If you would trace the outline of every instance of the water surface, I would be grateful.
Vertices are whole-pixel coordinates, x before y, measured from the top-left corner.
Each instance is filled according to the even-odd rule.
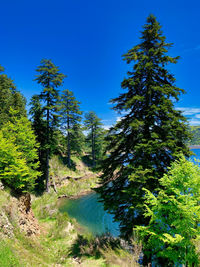
[[[113,216],[104,211],[103,204],[99,202],[98,201],[98,194],[94,193],[89,194],[81,197],[77,199],[68,199],[60,209],[61,212],[67,212],[68,215],[76,219],[78,223],[84,226],[88,229],[88,231],[95,235],[99,235],[108,232],[113,236],[115,237],[119,235],[119,227],[117,222],[113,222]]]
[[[67,212],[69,216],[76,219],[78,223],[84,226],[88,229],[88,231],[95,235],[103,234],[104,233],[108,232],[113,236],[115,237],[119,235],[120,231],[119,230],[119,225],[117,222],[113,222],[113,215],[109,214],[105,211],[104,212],[103,204],[99,202],[98,201],[98,195],[95,193],[91,193],[89,194],[81,197],[77,199],[74,199],[66,200],[64,204],[60,209],[61,212]],[[200,160],[200,149],[192,149],[196,156],[192,156],[191,159],[193,162],[195,158]]]

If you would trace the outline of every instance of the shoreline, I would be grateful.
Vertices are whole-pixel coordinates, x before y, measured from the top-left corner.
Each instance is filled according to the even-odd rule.
[[[200,145],[190,145],[189,148],[192,149],[200,149]]]
[[[75,195],[67,196],[69,195],[64,195],[58,196],[58,200],[67,199],[77,199],[81,197],[89,194],[95,191],[91,188],[92,189],[88,189],[81,192]]]

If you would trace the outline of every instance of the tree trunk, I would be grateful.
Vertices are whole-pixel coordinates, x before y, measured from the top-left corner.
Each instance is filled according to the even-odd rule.
[[[67,154],[68,166],[70,169],[71,165],[71,154],[70,139],[70,133],[69,129],[70,130],[69,116],[68,114],[67,123]]]
[[[94,129],[92,126],[92,164],[94,168],[95,166],[95,143],[94,140],[95,142],[94,137]]]
[[[53,186],[55,193],[57,193],[57,190],[55,180],[53,175],[51,176],[52,180]]]
[[[49,95],[48,93],[47,108],[47,144],[48,148],[47,146],[46,157],[46,174],[45,172],[46,176],[46,192],[49,192],[49,162],[50,150],[49,145],[50,147],[49,140],[49,133],[50,135],[49,131],[50,125],[49,126],[50,122],[50,117],[49,110],[48,108],[50,104],[49,103]]]

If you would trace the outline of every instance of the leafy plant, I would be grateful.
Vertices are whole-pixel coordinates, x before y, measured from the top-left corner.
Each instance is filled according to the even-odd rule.
[[[185,264],[185,266],[193,266],[199,263],[198,256],[196,251],[195,244],[200,236],[200,227],[199,223],[200,219],[200,168],[181,156],[181,158],[173,163],[168,173],[163,176],[160,180],[160,189],[156,195],[146,189],[143,189],[145,193],[145,209],[144,216],[149,219],[149,225],[145,226],[137,225],[135,229],[138,233],[143,241],[144,254],[153,259],[151,255],[154,255],[154,259],[163,266],[167,266],[163,264]]]

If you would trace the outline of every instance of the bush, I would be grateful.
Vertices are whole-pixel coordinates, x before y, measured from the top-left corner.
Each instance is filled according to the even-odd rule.
[[[26,117],[18,118],[13,116],[11,121],[10,121],[5,124],[0,132],[0,179],[6,184],[13,189],[17,191],[24,192],[30,191],[33,189],[36,178],[41,174],[37,170],[38,166],[37,145],[34,134],[31,128],[31,124]],[[15,111],[11,110],[12,115]]]
[[[174,162],[168,172],[160,180],[161,189],[159,191],[157,195],[153,194],[148,190],[144,188],[145,194],[145,211],[144,216],[149,218],[149,226],[137,226],[135,229],[139,234],[143,242],[144,254],[162,266],[168,266],[167,263],[171,266],[175,264],[183,264],[186,266],[199,266],[198,254],[196,250],[195,244],[198,240],[200,236],[200,227],[199,223],[200,219],[200,168],[181,156],[180,160]],[[152,257],[154,254],[154,260]]]

